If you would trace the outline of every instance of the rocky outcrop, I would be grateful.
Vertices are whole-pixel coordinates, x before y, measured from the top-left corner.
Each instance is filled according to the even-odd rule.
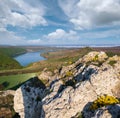
[[[116,85],[120,80],[118,78],[118,74],[120,70],[118,67],[119,66],[119,62],[120,61],[116,62],[116,66],[111,66],[108,61],[107,63],[108,58],[106,54],[103,52],[92,52],[90,53],[79,60],[75,63],[67,67],[65,67],[60,71],[61,79],[59,80],[65,80],[65,83],[63,81],[64,85],[66,83],[70,80],[74,80],[76,81],[72,84],[76,83],[74,87],[68,85],[62,92],[56,94],[57,96],[58,97],[54,98],[55,95],[52,96],[52,93],[44,98],[43,101],[43,112],[41,113],[44,113],[46,118],[64,118],[69,118],[75,116],[75,114],[83,110],[86,105],[89,101],[90,102],[94,101],[97,97],[97,96],[105,94],[112,95],[113,95],[113,91],[112,91]],[[99,68],[96,64],[96,63],[100,63],[98,62],[102,62],[101,66]],[[49,102],[47,102],[48,99],[53,99]],[[95,64],[93,62],[96,62]],[[117,70],[115,69],[116,67],[117,69]],[[43,116],[40,117],[43,117],[44,115]]]
[[[42,109],[41,101],[43,97],[44,97],[47,92],[45,88],[45,85],[40,81],[36,78],[33,78],[31,79],[20,87],[20,88],[16,90],[14,98],[14,108],[17,113],[19,113],[20,117],[23,118],[39,118],[39,117],[41,114],[41,107]]]
[[[15,109],[21,116],[22,117],[30,117],[49,118],[75,118],[76,114],[81,112],[82,111],[83,111],[86,118],[98,118],[96,117],[97,109],[91,116],[91,112],[86,112],[86,108],[90,107],[89,106],[89,103],[94,101],[97,97],[101,95],[106,94],[113,96],[118,97],[119,91],[120,89],[117,87],[120,82],[120,57],[117,56],[110,58],[103,52],[90,52],[89,54],[80,59],[76,62],[72,64],[57,71],[57,74],[53,75],[49,72],[43,71],[40,76],[39,74],[39,79],[47,78],[46,79],[50,81],[49,88],[49,93],[46,93],[46,89],[41,89],[41,87],[35,88],[37,87],[32,87],[28,84],[27,85],[25,84],[19,88],[16,92],[14,100],[15,104]],[[41,100],[40,102],[36,102],[35,98],[38,93]],[[29,91],[28,90],[26,91],[27,87],[31,87]],[[106,112],[103,112],[105,117],[105,114],[107,118],[107,116]],[[114,106],[111,106],[110,109],[114,109]],[[32,91],[36,91],[35,93]],[[31,99],[34,98],[34,100]]]

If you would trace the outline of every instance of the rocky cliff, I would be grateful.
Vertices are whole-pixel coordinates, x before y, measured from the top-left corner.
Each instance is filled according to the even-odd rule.
[[[21,117],[22,118],[56,118],[79,118],[81,115],[86,118],[108,118],[106,117],[112,118],[116,117],[115,118],[119,117],[120,113],[119,110],[120,112],[119,102],[110,102],[112,103],[110,104],[106,104],[102,106],[97,106],[97,108],[95,109],[90,109],[91,106],[98,97],[104,95],[114,96],[115,100],[117,99],[119,101],[120,95],[120,57],[116,56],[112,57],[108,57],[105,52],[91,52],[82,58],[81,58],[76,62],[69,66],[60,68],[59,70],[55,70],[54,72],[48,72],[46,68],[38,77],[41,80],[47,81],[47,87],[44,86],[37,80],[30,80],[19,88],[16,92],[15,94],[14,101],[14,108],[16,112],[18,112]],[[37,81],[38,81],[39,84],[33,84]],[[109,112],[112,111],[114,112]]]

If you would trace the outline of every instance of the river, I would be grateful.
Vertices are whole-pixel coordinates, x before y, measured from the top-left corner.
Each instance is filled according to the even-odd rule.
[[[43,51],[38,51],[36,52],[28,52],[24,54],[22,54],[18,56],[14,57],[14,59],[18,61],[22,66],[26,66],[30,64],[31,63],[43,60],[44,60],[46,59],[39,54],[43,53]]]

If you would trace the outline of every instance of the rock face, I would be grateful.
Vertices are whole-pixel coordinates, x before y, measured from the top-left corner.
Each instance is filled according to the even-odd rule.
[[[119,96],[120,87],[116,87],[120,81],[120,57],[117,56],[110,58],[103,52],[91,52],[87,55],[86,55],[70,66],[64,67],[60,70],[58,75],[56,77],[55,75],[51,76],[52,81],[49,88],[50,92],[46,96],[46,92],[43,96],[44,91],[43,93],[39,87],[39,89],[33,88],[31,86],[30,92],[27,92],[24,88],[26,84],[17,90],[15,96],[14,100],[15,104],[15,111],[19,113],[21,117],[25,117],[27,118],[28,116],[31,118],[35,117],[44,118],[75,118],[76,114],[82,111],[83,111],[85,115],[83,116],[86,118],[99,118],[95,116],[98,112],[97,109],[94,113],[94,115],[89,112],[86,112],[86,108],[88,107],[90,102],[92,102],[100,95],[106,94],[117,97]],[[36,94],[40,94],[38,95],[41,96],[42,101],[38,102],[37,103],[34,99],[33,101],[30,99],[35,98]],[[104,112],[103,111],[104,116],[106,116],[102,118],[107,118],[108,113]],[[112,106],[108,108],[110,109],[114,109],[114,106]],[[34,112],[35,107],[39,113],[35,113],[36,109]],[[110,112],[109,115],[112,118],[113,118]],[[118,107],[115,107],[117,110],[119,111]],[[47,77],[44,72],[44,77]],[[43,77],[41,74],[39,77]],[[42,89],[42,91],[45,90],[46,89]],[[24,103],[25,100],[27,104]],[[32,91],[36,91],[35,93]],[[30,108],[27,107],[30,106]]]
[[[106,107],[100,108],[96,110],[93,112],[94,111],[89,111],[85,110],[84,113],[84,118],[120,118],[120,105],[118,104],[114,105],[110,105]]]
[[[39,118],[39,117],[41,113],[41,101],[43,97],[44,97],[46,93],[44,84],[41,82],[36,78],[33,78],[27,82],[18,89],[16,90],[14,98],[14,108],[17,113],[19,113],[20,117],[23,118]]]

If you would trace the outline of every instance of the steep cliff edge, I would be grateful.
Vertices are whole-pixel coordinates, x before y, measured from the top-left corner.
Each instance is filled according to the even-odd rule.
[[[105,52],[90,52],[82,58],[81,58],[76,62],[69,66],[60,68],[59,70],[55,70],[54,73],[49,72],[45,69],[38,77],[40,79],[47,81],[47,87],[42,88],[40,84],[39,83],[39,87],[34,86],[34,88],[32,85],[34,82],[29,81],[28,83],[21,86],[16,92],[15,94],[14,101],[14,107],[16,112],[18,112],[21,117],[22,118],[29,116],[31,118],[35,117],[44,118],[75,118],[79,117],[76,114],[82,113],[86,118],[96,117],[96,113],[98,113],[99,108],[104,108],[102,107],[98,107],[98,109],[92,110],[89,109],[90,105],[89,103],[93,102],[95,100],[100,96],[105,94],[111,96],[117,97],[120,98],[120,92],[119,94],[120,88],[119,86],[120,82],[120,57],[116,56],[112,57],[108,57]],[[99,115],[103,118],[106,118],[106,114],[110,116],[109,117],[113,118],[113,114],[116,112],[111,113],[107,112],[100,112],[101,114]],[[113,106],[107,108],[107,106],[103,106],[106,108],[106,111],[111,108],[114,107],[119,111],[119,103],[117,107]],[[117,117],[120,114],[116,114]],[[32,83],[31,84],[27,84],[30,82]],[[29,88],[29,90],[26,89]],[[37,91],[35,92],[32,91]],[[36,98],[37,100],[34,99]]]

